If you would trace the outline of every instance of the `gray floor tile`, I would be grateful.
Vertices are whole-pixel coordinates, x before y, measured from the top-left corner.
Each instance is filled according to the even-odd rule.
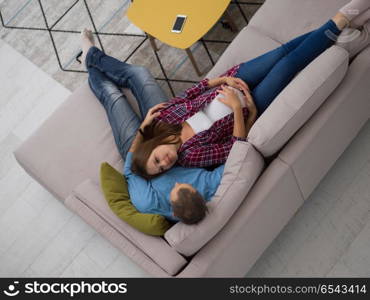
[[[336,277],[353,278],[360,277],[345,266],[343,263],[339,262],[330,270],[329,274],[328,272],[325,277],[331,277],[335,278]]]
[[[32,180],[19,164],[13,158],[12,165],[10,169],[6,175],[0,180],[0,219],[2,217],[9,207],[11,207],[30,184],[31,184]]]
[[[61,277],[101,277],[103,272],[102,268],[94,261],[87,255],[85,251],[81,251],[73,260],[71,263],[64,271],[60,276]]]
[[[152,277],[152,275],[150,275],[144,270],[140,267],[134,263],[126,256],[122,254],[120,254],[104,271],[103,273],[103,277]]]
[[[96,234],[89,242],[86,246],[83,251],[94,263],[102,269],[106,269],[117,257],[121,255],[121,252],[116,248],[108,241],[103,237],[99,234]]]
[[[73,260],[86,245],[93,236],[95,232],[91,227],[81,220],[78,216],[74,215],[63,228],[43,250],[41,253],[31,265],[31,269],[39,276],[60,276]]]
[[[355,239],[341,259],[341,263],[347,267],[349,271],[357,274],[362,277],[370,277],[370,250],[369,252],[370,246],[370,218],[368,218],[368,222],[367,224]]]
[[[15,159],[13,153],[14,150],[19,146],[21,142],[19,138],[17,137],[12,133],[10,133],[6,138],[1,141],[0,142],[0,180],[2,180],[9,171],[14,164],[15,163]]]
[[[367,122],[358,135],[338,160],[331,170],[327,174],[318,186],[335,197],[340,197],[348,187],[353,181],[356,176],[366,164],[370,157],[370,121]]]

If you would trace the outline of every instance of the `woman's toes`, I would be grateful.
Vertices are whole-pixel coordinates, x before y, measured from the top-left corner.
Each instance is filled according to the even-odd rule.
[[[81,33],[82,52],[81,60],[84,65],[85,63],[85,61],[88,50],[93,46],[94,46],[94,40],[93,36],[92,31],[85,28],[84,28]]]

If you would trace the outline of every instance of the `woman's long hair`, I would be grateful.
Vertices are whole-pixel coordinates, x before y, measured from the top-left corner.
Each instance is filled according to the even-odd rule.
[[[152,175],[147,173],[146,166],[149,158],[152,152],[157,146],[167,144],[177,144],[180,140],[181,132],[182,128],[181,124],[174,125],[159,121],[153,121],[151,124],[146,126],[143,130],[143,143],[137,148],[133,154],[132,160],[132,164],[131,168],[134,173],[148,180],[154,178],[160,174],[160,173]]]

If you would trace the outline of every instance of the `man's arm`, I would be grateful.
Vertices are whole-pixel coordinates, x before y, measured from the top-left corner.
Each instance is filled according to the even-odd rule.
[[[128,153],[125,161],[124,170],[124,174],[127,182],[129,195],[132,203],[138,211],[142,213],[146,213],[149,211],[156,196],[156,195],[148,181],[135,174],[131,171],[132,157],[132,153]]]

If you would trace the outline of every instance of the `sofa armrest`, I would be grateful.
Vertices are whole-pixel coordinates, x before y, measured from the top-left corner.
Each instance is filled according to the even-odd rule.
[[[167,244],[163,238],[147,235],[135,229],[117,217],[109,207],[102,193],[98,184],[89,179],[80,184],[73,190],[72,195],[97,215],[113,228],[127,238],[169,274],[174,275],[188,262],[183,257]]]
[[[227,160],[221,182],[215,194],[207,205],[209,212],[207,216],[200,222],[194,225],[189,225],[179,222],[170,228],[165,234],[165,238],[171,246],[181,253],[187,256],[193,255],[197,251],[216,235],[229,220],[242,202],[264,168],[264,161],[261,155],[255,150],[251,144],[247,142],[237,141],[234,144]]]

